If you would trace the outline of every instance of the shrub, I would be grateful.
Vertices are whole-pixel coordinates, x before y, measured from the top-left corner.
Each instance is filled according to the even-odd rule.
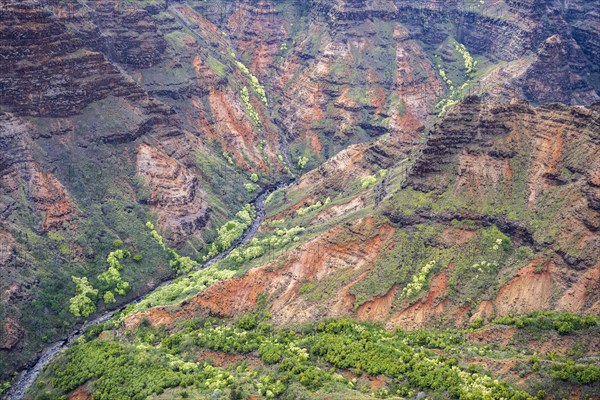
[[[259,347],[258,352],[262,360],[267,364],[274,364],[279,362],[283,355],[283,347],[279,344],[269,342],[265,342]]]
[[[72,280],[76,285],[75,296],[70,299],[69,311],[74,315],[80,317],[87,317],[96,311],[96,305],[98,294],[98,290],[93,288],[93,287],[89,282],[87,277],[79,278],[72,276]]]
[[[513,325],[521,329],[526,328],[544,330],[556,330],[559,334],[564,335],[577,331],[591,328],[598,325],[598,317],[591,315],[581,316],[571,313],[565,312],[543,311],[535,311],[527,315],[513,315],[511,314],[495,319],[493,323],[507,325]]]
[[[475,330],[478,329],[482,328],[484,324],[482,318],[478,317],[471,323],[470,328]]]
[[[408,284],[401,292],[401,296],[404,296],[410,299],[414,298],[425,287],[428,276],[430,272],[436,267],[438,261],[432,260],[423,267],[417,274],[413,276],[412,280]]]
[[[307,157],[303,156],[301,156],[298,160],[297,166],[299,170],[303,170],[308,162],[309,160]]]
[[[236,240],[237,240],[242,236],[244,232],[252,223],[256,215],[256,211],[252,205],[248,204],[241,209],[236,215],[235,219],[229,221],[219,228],[217,238],[208,248],[207,254],[202,259],[206,261],[212,258],[221,252],[230,248]]]
[[[371,187],[374,186],[377,182],[377,177],[373,175],[368,175],[370,176],[363,177],[360,182],[361,187],[362,189],[366,189]]]
[[[572,361],[568,361],[567,363],[556,363],[552,365],[551,372],[551,378],[558,380],[569,381],[573,383],[590,384],[600,381],[600,366],[589,364],[576,364]]]
[[[117,303],[114,295],[111,291],[108,291],[104,293],[103,298],[104,302],[107,304]]]
[[[9,392],[11,386],[10,382],[0,382],[0,396],[2,396]]]
[[[246,112],[251,119],[256,125],[260,125],[260,118],[258,114],[255,110],[250,101],[250,99],[248,89],[245,85],[241,90],[240,95],[243,104],[246,110]]]
[[[306,229],[297,226],[289,229],[277,229],[274,235],[267,236],[261,239],[255,238],[251,240],[249,244],[234,249],[228,256],[226,260],[232,261],[238,264],[255,259],[262,256],[268,252],[281,248],[290,243],[297,240],[297,235]]]
[[[320,208],[324,206],[324,205],[328,205],[331,201],[329,197],[325,200],[325,203],[320,202],[322,201],[317,201],[315,204],[304,207],[297,210],[296,209],[296,213],[299,217],[304,215]]]

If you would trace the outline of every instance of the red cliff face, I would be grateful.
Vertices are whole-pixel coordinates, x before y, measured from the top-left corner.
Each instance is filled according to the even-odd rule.
[[[199,315],[235,316],[253,310],[259,294],[267,294],[273,321],[278,324],[312,322],[329,317],[351,316],[358,319],[383,322],[387,328],[416,329],[437,326],[465,327],[477,318],[485,320],[513,313],[526,313],[536,310],[556,310],[580,313],[597,313],[600,306],[597,277],[600,246],[597,173],[600,147],[598,143],[600,117],[595,109],[557,105],[536,107],[522,101],[502,105],[488,104],[477,98],[470,98],[433,127],[424,146],[413,146],[412,151],[422,154],[400,186],[398,171],[388,161],[410,158],[412,153],[406,145],[380,140],[374,145],[351,146],[303,177],[287,190],[286,197],[298,200],[286,209],[272,216],[272,220],[295,218],[298,208],[334,193],[332,204],[325,206],[310,219],[311,229],[320,233],[277,259],[236,278],[218,284],[178,306],[151,310],[132,317],[124,324],[130,329],[147,317],[154,325],[171,324],[181,318],[193,318]],[[453,249],[437,272],[428,277],[427,285],[416,299],[408,299],[404,292],[407,282],[379,274],[380,266],[398,261],[388,255],[395,251],[398,230],[418,230],[437,225],[435,235],[430,240],[438,255],[448,248]],[[478,295],[464,289],[482,273],[475,269],[457,283],[458,275],[467,268],[463,257],[471,243],[490,225],[496,225],[516,246],[529,246],[530,255],[501,267]],[[353,183],[382,168],[389,168],[388,177],[372,190],[347,192]],[[410,203],[405,194],[408,189],[437,200],[429,204]],[[377,290],[364,297],[363,285],[375,286]],[[373,278],[386,283],[381,289]],[[457,221],[470,221],[463,226]]]
[[[149,188],[150,194],[147,203],[158,218],[158,226],[161,231],[170,232],[170,239],[180,242],[189,238],[205,226],[209,213],[209,209],[205,193],[200,186],[199,179],[177,161],[164,155],[148,145],[142,144],[138,150],[136,164],[137,174]]]
[[[0,81],[1,88],[0,101],[9,106],[12,111],[20,115],[45,116],[67,116],[79,112],[88,105],[109,95],[114,95],[139,100],[143,95],[142,91],[120,74],[118,69],[103,54],[85,47],[79,37],[54,18],[49,10],[32,5],[14,3],[1,9],[3,22],[0,35],[1,46],[7,50],[0,61],[0,68],[3,72]]]
[[[524,90],[528,97],[540,103],[559,102],[567,104],[592,104],[600,99],[593,88],[589,85],[584,74],[579,71],[585,70],[584,62],[585,58],[582,51],[574,40],[565,40],[558,35],[554,35],[544,41],[537,52],[537,59],[524,76]]]

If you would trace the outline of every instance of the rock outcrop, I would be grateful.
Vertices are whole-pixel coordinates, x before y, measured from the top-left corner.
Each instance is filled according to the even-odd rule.
[[[138,149],[136,165],[138,175],[149,188],[150,193],[146,201],[158,218],[158,226],[162,232],[169,232],[169,239],[176,244],[188,239],[205,226],[209,215],[209,208],[206,198],[206,194],[202,191],[198,178],[177,161],[162,154],[155,149],[143,143]]]
[[[586,71],[583,53],[574,41],[565,41],[557,34],[547,39],[540,47],[537,53],[537,59],[523,77],[524,90],[527,97],[539,103],[561,102],[567,104],[592,104],[600,99],[596,93],[589,85],[582,71]]]
[[[431,129],[425,146],[413,145],[411,155],[403,141],[379,141],[374,145],[351,146],[301,178],[285,195],[298,201],[273,216],[272,220],[295,218],[298,208],[330,195],[335,203],[314,214],[312,230],[322,224],[326,228],[319,235],[240,277],[220,283],[176,307],[161,308],[134,316],[127,325],[131,329],[145,317],[157,325],[174,323],[178,319],[207,315],[234,316],[253,310],[260,293],[267,295],[273,320],[279,324],[317,321],[322,318],[346,316],[385,323],[387,328],[416,329],[442,325],[464,327],[475,320],[540,310],[566,310],[579,313],[596,313],[600,302],[597,277],[600,240],[597,223],[600,219],[595,203],[588,200],[590,191],[596,193],[600,126],[596,109],[561,105],[533,106],[523,101],[506,104],[487,103],[485,99],[472,97],[456,108]],[[427,285],[416,299],[406,298],[405,289],[408,282],[378,275],[377,267],[400,259],[388,256],[394,249],[397,231],[418,232],[426,227],[436,232],[426,243],[439,253],[450,247],[451,253],[437,272],[428,277]],[[486,274],[464,259],[466,252],[481,236],[480,230],[493,225],[508,237],[514,247],[532,252],[518,261],[510,261],[495,272],[486,285],[478,286],[479,275]],[[389,177],[373,189],[356,193],[350,188],[374,170],[390,169]],[[415,164],[399,175],[395,162],[417,156]],[[358,299],[357,288],[367,282],[365,287],[376,287],[377,292]],[[371,215],[386,215],[389,220],[363,216],[367,209]],[[337,201],[346,191],[351,193],[345,202]],[[379,203],[373,201],[379,190],[384,192]],[[374,279],[384,280],[388,286],[379,287]],[[406,190],[422,200],[407,198]],[[436,200],[428,206],[425,196]],[[485,248],[476,250],[491,257]]]

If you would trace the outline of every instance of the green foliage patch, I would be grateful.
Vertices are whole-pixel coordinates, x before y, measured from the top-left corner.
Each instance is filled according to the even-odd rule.
[[[535,311],[526,315],[515,315],[511,314],[501,317],[495,319],[493,323],[505,325],[511,325],[521,329],[550,330],[554,330],[563,336],[574,332],[588,329],[598,326],[599,320],[599,316],[591,315],[582,316],[567,312],[543,311]]]
[[[245,230],[249,227],[256,216],[256,211],[252,205],[248,204],[239,211],[234,219],[229,221],[218,229],[218,238],[208,247],[208,251],[202,260],[206,261],[220,253],[230,248],[243,234]]]
[[[463,339],[458,335],[444,334],[432,335],[424,331],[413,333],[389,332],[376,325],[361,323],[346,319],[324,321],[312,326],[303,326],[296,329],[276,329],[268,323],[269,313],[260,305],[257,311],[230,322],[211,319],[190,321],[173,333],[143,323],[136,333],[107,340],[93,339],[87,343],[84,338],[46,369],[34,387],[34,397],[51,396],[60,397],[88,381],[94,399],[123,398],[140,399],[161,394],[165,389],[193,391],[203,398],[241,392],[245,399],[251,394],[272,398],[289,396],[297,390],[298,385],[310,393],[369,390],[358,386],[356,379],[345,378],[341,372],[350,370],[357,374],[365,373],[371,376],[385,376],[385,387],[377,391],[377,397],[413,396],[420,390],[435,398],[470,399],[533,399],[530,395],[483,373],[469,371],[454,357],[441,355],[431,350],[461,344]],[[245,361],[218,368],[206,361],[197,361],[197,354],[203,349],[241,355],[257,354],[263,364],[251,366]]]

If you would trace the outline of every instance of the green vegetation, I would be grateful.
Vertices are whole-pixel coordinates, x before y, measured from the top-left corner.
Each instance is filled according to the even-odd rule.
[[[387,175],[388,171],[385,169],[381,169],[375,174],[366,176],[360,179],[360,186],[362,190],[368,189],[376,184],[378,180],[378,178],[383,178]]]
[[[111,291],[104,292],[103,299],[106,304],[109,304],[116,303],[116,299],[114,295]]]
[[[240,92],[240,96],[243,104],[245,108],[246,112],[251,119],[256,125],[260,125],[261,121],[260,122],[260,117],[252,105],[250,99],[249,92],[247,86],[243,86]]]
[[[296,226],[289,229],[284,228],[275,230],[273,235],[268,235],[264,237],[260,238],[255,237],[247,244],[234,249],[225,260],[233,263],[230,268],[237,269],[245,262],[261,257],[271,251],[282,248],[293,242],[298,241],[298,235],[306,230],[302,227]]]
[[[452,262],[455,266],[449,273],[448,285],[450,293],[462,299],[467,299],[475,304],[482,298],[492,295],[498,284],[498,273],[504,267],[522,263],[529,260],[527,256],[523,257],[521,252],[513,249],[509,238],[493,226],[471,233],[472,238],[467,242],[443,248],[431,244],[440,241],[445,228],[441,225],[431,224],[429,225],[418,225],[411,229],[397,229],[390,243],[394,245],[376,260],[375,266],[365,278],[352,287],[350,291],[355,297],[355,308],[374,298],[385,295],[395,284],[399,285],[400,295],[396,301],[395,307],[400,307],[405,299],[412,303],[425,293],[432,278],[440,271]]]
[[[150,231],[152,236],[156,241],[168,255],[170,259],[169,264],[172,270],[176,272],[179,275],[187,273],[199,266],[197,262],[186,256],[184,257],[180,256],[174,249],[167,247],[164,243],[164,239],[157,231],[152,223],[149,220],[146,224],[146,226]]]
[[[268,103],[264,87],[259,82],[257,77],[251,74],[247,67],[241,62],[236,60],[235,64],[249,79],[253,89],[257,94],[264,105],[268,108]],[[247,93],[247,87],[246,90]]]
[[[457,357],[440,354],[440,350],[463,344],[461,335],[421,331],[410,333],[385,331],[380,327],[344,319],[325,321],[313,326],[303,326],[296,329],[276,329],[268,323],[270,315],[264,308],[263,297],[256,312],[242,316],[235,323],[206,318],[183,323],[174,333],[143,323],[136,331],[117,336],[111,333],[115,323],[106,323],[106,339],[93,339],[100,333],[98,329],[83,338],[47,368],[33,387],[33,398],[58,398],[87,382],[94,398],[119,398],[144,399],[170,391],[170,396],[185,397],[184,392],[196,398],[247,398],[251,395],[260,395],[266,398],[294,398],[298,392],[308,394],[347,393],[349,398],[354,393],[365,393],[382,398],[395,396],[414,397],[418,391],[425,391],[431,398],[474,399],[534,399],[530,395],[492,377],[465,367]],[[242,356],[237,362],[216,367],[208,359],[197,359],[203,349]],[[354,378],[346,378],[344,371],[351,371],[356,375],[384,376],[382,388],[373,389]],[[261,363],[249,363],[247,357],[257,353]]]
[[[98,275],[97,278],[100,289],[103,291],[102,298],[106,304],[116,303],[114,292],[122,296],[126,296],[130,289],[130,283],[122,280],[121,273],[123,267],[120,261],[131,256],[128,250],[117,249],[109,254],[106,260],[109,266],[108,270]],[[75,296],[70,299],[70,305],[69,309],[72,314],[79,317],[87,317],[96,311],[96,304],[98,300],[99,290],[94,288],[89,281],[87,277],[78,278],[73,275],[72,280],[76,285]],[[121,241],[114,241],[113,246],[116,242],[119,246],[123,245]]]
[[[439,112],[439,116],[445,114],[448,109],[454,105],[460,102],[466,89],[470,85],[476,74],[476,67],[478,63],[471,55],[464,45],[451,38],[450,42],[456,54],[459,54],[462,59],[462,65],[459,67],[462,72],[462,76],[458,76],[459,81],[454,81],[449,77],[447,72],[442,64],[441,58],[435,56],[434,60],[438,69],[438,73],[450,91],[451,92],[437,103],[436,108]]]
[[[208,251],[202,260],[206,261],[220,253],[230,248],[236,240],[238,240],[243,234],[245,230],[249,227],[256,216],[256,211],[252,205],[248,204],[236,214],[236,218],[228,222],[218,229],[218,238],[208,247]]]
[[[509,315],[495,319],[493,323],[514,326],[520,329],[543,330],[556,330],[559,334],[564,335],[577,331],[584,330],[597,326],[600,319],[598,316],[592,315],[581,316],[566,312],[542,311],[536,311],[526,315]]]
[[[227,67],[215,58],[213,56],[209,56],[206,60],[206,63],[211,70],[216,74],[221,77],[225,77],[226,75],[226,69]]]
[[[371,187],[375,185],[377,182],[377,177],[373,175],[371,175],[361,178],[360,184],[362,189],[366,189]]]
[[[464,45],[455,41],[453,44],[455,51],[459,53],[463,59],[464,64],[464,68],[466,76],[470,77],[475,72],[475,68],[478,62],[473,60],[473,58]]]
[[[80,278],[73,276],[72,279],[76,286],[75,292],[75,296],[70,299],[70,304],[69,309],[72,314],[79,317],[82,316],[87,317],[96,311],[96,304],[98,297],[98,290],[93,288],[86,277]]]
[[[165,34],[165,37],[172,46],[176,48],[185,48],[187,43],[194,38],[187,33],[182,31],[176,31]]]
[[[313,211],[321,208],[328,205],[331,201],[330,197],[328,197],[324,202],[318,201],[314,204],[303,207],[296,210],[296,214],[299,216],[303,216]]]
[[[10,382],[6,381],[8,382],[0,382],[0,396],[3,396],[8,393],[11,387],[11,386]]]
[[[74,351],[70,351],[65,363],[59,368],[54,368],[53,389],[60,393],[67,393],[73,390],[88,380],[94,380],[94,398],[105,399],[125,398],[132,399],[144,399],[149,395],[162,393],[162,389],[179,385],[185,377],[195,370],[187,371],[191,366],[181,362],[177,363],[173,360],[153,354],[142,346],[129,346],[113,342],[97,340],[92,342],[79,344],[74,347]]]
[[[557,363],[552,365],[551,370],[551,375],[553,379],[565,381],[569,381],[576,384],[582,384],[586,385],[598,382],[600,381],[600,366],[591,364],[577,364],[572,361],[565,363]]]
[[[303,170],[308,162],[309,160],[309,158],[304,156],[301,156],[298,160],[297,166],[299,170]]]
[[[146,223],[146,227],[149,229],[152,236],[155,241],[160,245],[163,250],[166,250],[166,245],[165,245],[163,237],[159,234],[154,225],[149,221],[147,222]]]
[[[425,285],[427,280],[430,276],[430,272],[436,267],[437,261],[434,260],[429,262],[413,276],[411,281],[402,289],[401,295],[410,298],[414,298],[414,296],[421,292]]]
[[[97,276],[101,288],[105,291],[113,290],[118,294],[122,296],[126,295],[130,288],[129,283],[122,280],[121,273],[123,266],[121,265],[120,260],[130,257],[130,252],[128,251],[119,249],[110,253],[107,258],[107,262],[109,265],[109,270]]]
[[[272,235],[267,235],[261,238],[255,237],[248,243],[235,249],[223,260],[207,269],[193,272],[184,277],[177,278],[167,285],[157,289],[145,297],[143,301],[127,308],[125,315],[152,307],[169,304],[186,299],[201,292],[214,283],[233,277],[244,262],[258,258],[275,249],[284,247],[298,240],[297,236],[305,230],[300,227],[276,229]],[[250,226],[255,216],[255,211],[252,205],[247,205],[238,212],[235,219],[224,224],[218,231],[218,238],[208,247],[208,254],[204,257],[205,261],[230,248],[232,244],[242,236],[244,231]],[[200,265],[188,257],[181,257],[172,249],[164,247],[171,260],[169,265],[181,275],[183,275],[195,269]],[[158,243],[162,243],[163,239],[155,230],[153,225],[149,221],[147,225]]]
[[[193,272],[185,276],[177,278],[172,282],[165,286],[160,287],[155,290],[138,303],[127,307],[123,315],[127,315],[157,306],[170,304],[187,299],[203,291],[210,286],[215,283],[229,279],[235,275],[235,271],[220,269],[215,265],[209,268]]]
[[[274,198],[275,192],[273,192],[269,194],[265,200],[265,205],[269,204],[272,200]]]
[[[224,158],[225,158],[229,165],[235,165],[235,163],[233,159],[229,153],[227,152],[223,152],[222,154]]]

